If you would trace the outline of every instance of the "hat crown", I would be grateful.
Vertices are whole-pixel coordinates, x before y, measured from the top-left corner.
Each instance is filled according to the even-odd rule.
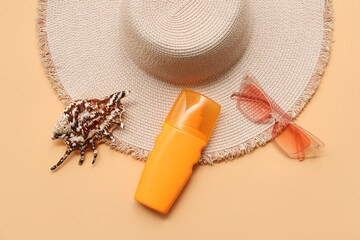
[[[244,0],[226,0],[210,1],[206,0],[166,1],[162,0],[154,1],[124,0],[122,10],[122,28],[126,33],[123,40],[127,51],[132,60],[142,69],[159,79],[176,84],[194,84],[204,81],[229,68],[240,58],[247,44],[250,21],[248,8]]]

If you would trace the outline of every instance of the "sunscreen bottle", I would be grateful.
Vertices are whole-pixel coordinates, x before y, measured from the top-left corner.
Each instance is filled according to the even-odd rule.
[[[147,160],[135,194],[135,200],[163,214],[167,213],[171,207],[191,175],[193,166],[197,163],[201,155],[201,152],[207,143],[213,130],[220,111],[220,105],[208,98],[196,92],[184,88],[178,97],[170,111],[162,127],[161,133],[157,136],[154,148],[150,153]]]

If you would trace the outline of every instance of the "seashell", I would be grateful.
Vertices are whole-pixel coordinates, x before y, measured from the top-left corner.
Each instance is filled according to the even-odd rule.
[[[124,125],[121,117],[124,110],[120,100],[131,92],[129,91],[120,91],[102,99],[95,99],[79,100],[72,102],[63,110],[53,131],[52,139],[63,139],[63,140],[67,146],[67,150],[57,164],[50,168],[52,171],[58,168],[74,150],[78,150],[80,154],[79,166],[84,162],[84,153],[87,148],[92,149],[94,154],[92,164],[96,163],[97,153],[96,147],[98,142],[108,138],[114,143],[115,139],[112,134],[112,131],[118,126],[124,129]]]

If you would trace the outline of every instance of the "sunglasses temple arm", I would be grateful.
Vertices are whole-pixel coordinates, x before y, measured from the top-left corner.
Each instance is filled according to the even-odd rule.
[[[231,98],[235,100],[236,100],[237,97],[240,97],[241,94],[239,92],[235,92],[231,94]]]
[[[299,133],[297,131],[295,136],[296,140],[296,144],[297,152],[297,157],[299,161],[303,161],[305,158],[304,145],[301,137]]]

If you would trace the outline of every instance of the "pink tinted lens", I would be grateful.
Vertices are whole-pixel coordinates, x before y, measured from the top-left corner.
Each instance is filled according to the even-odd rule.
[[[264,95],[257,87],[252,84],[248,84],[240,94],[237,99],[238,103],[238,106],[239,110],[243,112],[247,117],[256,122],[260,122],[269,119],[271,116],[271,109],[270,105],[268,101]]]
[[[309,136],[298,127],[293,124],[289,123],[276,123],[273,130],[273,139],[282,150],[290,157],[296,157],[300,160],[303,160],[305,158],[305,154],[310,145],[312,141]]]

